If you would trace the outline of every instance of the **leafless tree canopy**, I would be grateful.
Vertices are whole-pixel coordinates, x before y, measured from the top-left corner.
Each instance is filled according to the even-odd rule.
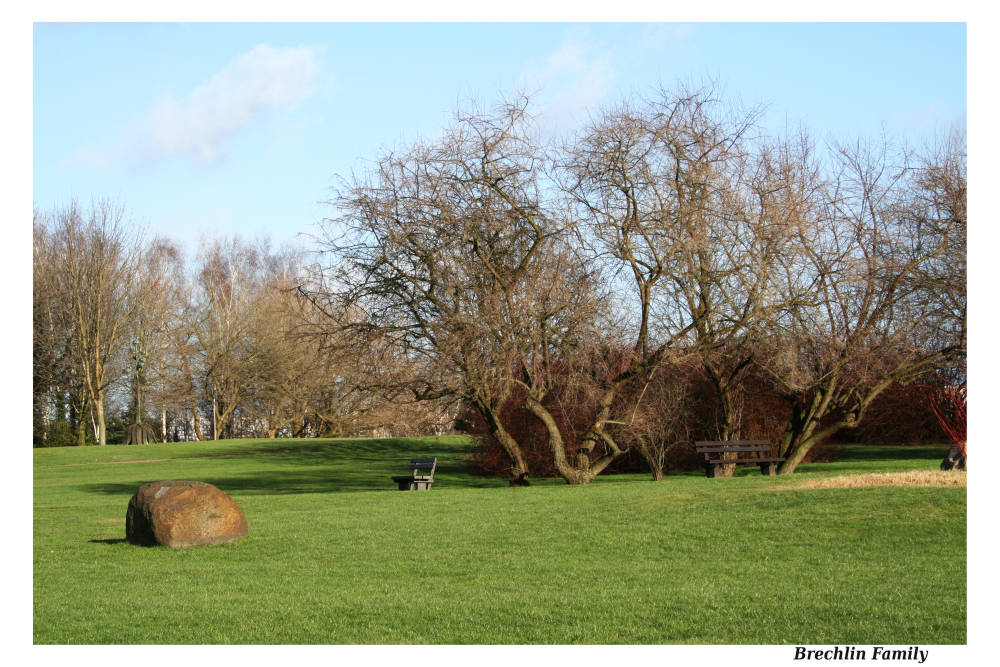
[[[187,263],[181,249],[165,239],[142,240],[123,221],[123,207],[101,203],[86,215],[75,204],[52,215],[36,214],[34,234],[34,416],[37,445],[108,443],[105,417],[109,410],[118,422],[117,443],[123,439],[125,426],[141,423],[163,440],[364,434],[387,428],[400,430],[400,416],[389,411],[386,399],[362,394],[358,379],[370,354],[338,353],[314,329],[320,315],[297,291],[307,272],[301,251],[274,250],[265,242],[252,243],[237,238],[204,242],[193,263]],[[406,406],[406,423],[427,433],[447,429],[441,406]],[[143,401],[136,399],[141,375]],[[144,361],[141,371],[136,367],[138,355]]]
[[[349,345],[386,349],[401,359],[408,373],[397,375],[398,361],[373,370],[372,388],[407,388],[415,399],[454,397],[475,405],[511,458],[512,476],[522,479],[528,472],[517,442],[508,435],[497,412],[518,385],[537,398],[544,396],[549,370],[560,351],[580,347],[589,337],[598,303],[595,277],[569,242],[573,225],[546,200],[549,158],[531,135],[523,104],[512,104],[489,114],[460,115],[438,143],[416,145],[403,152],[383,154],[371,171],[342,183],[333,202],[341,214],[330,222],[330,271],[317,279],[308,295],[330,318]]]
[[[781,442],[785,471],[791,471],[814,444],[842,428],[857,425],[873,400],[893,382],[908,383],[929,369],[964,361],[966,340],[965,271],[966,236],[964,140],[954,136],[922,158],[891,151],[884,143],[836,147],[833,153],[834,171],[818,195],[817,212],[802,231],[794,253],[788,253],[789,277],[782,286],[787,303],[775,319],[768,338],[769,354],[760,362],[780,384],[793,412]]]
[[[78,417],[78,435],[83,438],[83,413],[89,412],[96,440],[103,445],[106,441],[105,405],[109,388],[121,374],[122,350],[130,332],[129,323],[135,316],[138,289],[139,255],[132,231],[125,225],[123,207],[103,200],[86,212],[74,203],[49,218],[35,216],[35,317],[41,326],[36,328],[35,353],[47,356],[56,363],[41,372],[50,374],[43,382],[51,394],[62,388]]]
[[[500,417],[505,401],[516,400],[544,425],[556,469],[570,483],[588,482],[637,437],[642,406],[623,400],[625,387],[642,386],[672,355],[697,355],[721,405],[718,438],[739,437],[743,380],[752,369],[767,371],[793,413],[780,445],[789,473],[816,442],[842,427],[855,425],[873,399],[892,382],[903,382],[964,353],[964,152],[958,136],[921,157],[895,153],[886,143],[834,148],[821,158],[807,134],[776,139],[762,136],[757,112],[724,104],[711,89],[679,90],[606,110],[573,139],[558,147],[545,146],[533,136],[524,104],[460,116],[440,140],[381,156],[372,171],[342,183],[334,202],[340,215],[330,222],[328,273],[311,293],[341,330],[379,339],[412,363],[411,389],[416,397],[456,396],[475,407],[509,456],[515,480],[528,474],[520,448]],[[552,412],[552,388],[567,379],[589,400],[589,423],[572,454]],[[628,349],[611,364],[608,349]]]
[[[123,207],[106,202],[35,214],[33,296],[36,443],[107,441],[107,412],[156,425],[161,439],[374,433],[443,432],[459,410],[474,410],[507,457],[512,484],[525,484],[532,470],[510,422],[512,411],[528,414],[541,433],[554,470],[569,483],[588,483],[632,447],[662,474],[664,454],[691,436],[691,390],[684,382],[664,386],[662,369],[679,365],[707,379],[716,404],[713,438],[744,437],[743,407],[750,391],[766,391],[788,411],[779,446],[789,473],[818,442],[861,421],[872,402],[891,384],[905,384],[933,371],[964,380],[966,335],[966,164],[964,135],[954,133],[918,152],[883,140],[822,147],[806,133],[769,137],[760,125],[761,109],[742,109],[711,88],[678,87],[604,109],[568,140],[542,141],[523,98],[486,110],[460,111],[439,137],[384,151],[366,169],[337,181],[324,234],[315,255],[235,238],[203,242],[192,262],[167,239],[143,240],[126,222]],[[132,348],[143,350],[142,401],[135,400],[140,379],[130,366]]]

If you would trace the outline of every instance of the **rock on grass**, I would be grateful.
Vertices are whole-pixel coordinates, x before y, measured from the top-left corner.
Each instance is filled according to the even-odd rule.
[[[227,494],[210,484],[194,481],[160,481],[141,486],[129,501],[126,517],[126,539],[133,544],[145,546],[162,545],[174,548],[230,542],[247,536],[249,531],[245,516],[239,506]]]

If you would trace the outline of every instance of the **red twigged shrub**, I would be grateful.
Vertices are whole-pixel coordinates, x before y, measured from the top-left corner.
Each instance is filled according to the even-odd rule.
[[[844,443],[883,444],[924,444],[941,443],[948,440],[948,436],[942,429],[927,398],[929,385],[905,385],[893,384],[877,396],[866,411],[858,427],[843,430],[834,436],[833,441]]]
[[[694,451],[694,441],[719,439],[720,404],[709,379],[696,356],[661,366],[648,385],[638,382],[622,389],[615,405],[616,418],[621,424],[608,426],[609,432],[627,453],[617,459],[606,469],[607,473],[652,472],[657,479],[666,471],[697,470],[701,465]],[[743,438],[778,440],[787,420],[788,405],[774,396],[774,389],[764,376],[750,373],[737,400]],[[595,388],[577,377],[570,379],[567,375],[546,397],[545,404],[558,422],[567,447],[567,454],[572,457],[592,417],[599,395]],[[514,391],[504,405],[501,414],[502,424],[521,445],[532,477],[557,476],[544,427],[522,404],[524,391]],[[483,419],[472,409],[467,409],[456,424],[456,430],[481,436],[482,444],[471,462],[472,473],[506,477],[510,475],[510,463],[500,444],[489,436]]]
[[[650,470],[649,453],[654,450],[662,464],[661,469],[692,469],[698,465],[693,459],[693,438],[703,438],[708,424],[712,423],[714,411],[705,412],[699,408],[712,399],[711,389],[699,367],[690,363],[663,366],[649,384],[637,382],[621,390],[614,404],[616,420],[624,423],[607,426],[608,432],[627,453],[617,459],[606,469],[606,473],[644,472]],[[600,391],[595,383],[567,373],[556,380],[544,403],[558,423],[569,458],[574,456],[596,410]],[[524,393],[520,389],[512,392],[502,409],[500,417],[505,429],[519,442],[533,478],[557,476],[545,429],[539,420],[523,407]],[[485,422],[475,410],[467,409],[456,424],[456,430],[481,436],[482,442],[470,465],[473,473],[504,477],[509,476],[510,463],[502,447],[488,433]],[[615,367],[616,358],[600,360],[612,373],[621,371]],[[591,455],[595,459],[604,453],[600,446]]]
[[[770,379],[759,371],[751,370],[742,383],[739,398],[741,437],[744,439],[778,441],[782,434],[789,419],[790,411],[788,403],[777,395],[776,387]]]
[[[547,441],[547,432],[542,423],[523,406],[526,391],[521,387],[515,387],[499,412],[499,419],[504,427],[519,444],[531,477],[549,477],[558,476]],[[590,397],[577,386],[567,382],[564,376],[555,381],[555,386],[545,399],[544,404],[556,420],[565,442],[567,456],[572,457],[575,453],[594,402]],[[456,431],[480,436],[482,441],[470,464],[470,471],[476,474],[504,477],[510,477],[510,460],[501,445],[489,434],[487,426],[481,415],[471,407],[467,407],[456,421]]]
[[[629,450],[606,469],[606,473],[650,472],[658,479],[663,473],[698,469],[701,465],[694,451],[694,440],[719,440],[722,417],[719,399],[698,357],[691,356],[662,366],[649,383],[625,387],[615,403],[615,419],[624,423],[606,428],[620,446]],[[873,400],[858,427],[843,430],[811,449],[802,462],[834,460],[840,443],[885,444],[927,444],[965,438],[964,387],[960,396],[939,380],[930,394],[929,385],[891,385]],[[733,401],[741,439],[780,441],[790,417],[790,406],[769,376],[757,366],[747,372]],[[599,395],[595,385],[565,373],[544,401],[557,420],[567,446],[567,456],[572,456],[591,419]],[[521,445],[532,477],[557,476],[544,427],[523,405],[524,391],[514,391],[500,413],[503,425]],[[457,422],[456,430],[482,436],[482,443],[471,464],[473,473],[503,477],[510,476],[510,463],[502,447],[489,436],[482,418],[469,408]],[[820,428],[841,416],[834,410],[820,423]],[[612,367],[617,356],[597,361]]]
[[[966,456],[967,420],[967,390],[965,385],[948,384],[939,386],[924,386],[927,402],[934,414],[941,429],[955,446],[959,448],[962,456]]]

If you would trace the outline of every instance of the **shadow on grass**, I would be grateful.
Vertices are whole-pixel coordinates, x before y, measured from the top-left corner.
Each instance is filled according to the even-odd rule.
[[[221,461],[200,471],[198,464],[178,474],[176,467],[171,472],[157,471],[144,464],[133,469],[127,464],[112,467],[125,474],[116,474],[114,480],[80,485],[88,493],[131,496],[143,484],[166,479],[189,479],[210,483],[227,493],[241,495],[276,495],[383,491],[397,492],[391,476],[406,474],[409,458],[435,455],[439,458],[434,489],[506,487],[506,480],[476,476],[467,472],[466,460],[473,448],[468,439],[428,438],[401,438],[394,439],[281,440],[256,441],[252,444],[228,443],[210,449],[197,457],[186,457],[189,463],[195,458],[207,461],[222,459],[241,459],[255,462],[249,466],[244,463],[229,472]],[[872,446],[846,445],[839,448],[834,463],[803,464],[803,471],[835,472],[854,463],[886,460],[940,460],[947,448],[943,446]],[[647,480],[645,475],[614,475],[615,480],[600,476],[597,482]],[[754,466],[737,468],[736,476],[761,475]],[[668,477],[704,477],[704,471],[673,473]],[[162,461],[163,465],[186,458],[179,456]],[[560,482],[540,479],[532,481],[543,484]]]
[[[108,539],[93,539],[89,540],[90,543],[94,543],[103,544],[113,545],[123,543],[127,543],[127,540],[124,538],[110,538]]]
[[[148,467],[131,469],[128,463],[115,466],[116,480],[81,485],[77,487],[87,492],[111,495],[131,495],[143,484],[166,479],[188,479],[209,483],[226,492],[244,495],[272,495],[318,493],[398,491],[391,476],[407,474],[409,459],[424,456],[438,456],[434,488],[488,488],[506,485],[506,480],[469,475],[465,458],[473,451],[468,439],[428,438],[365,439],[257,441],[252,445],[229,445],[208,451],[203,455],[186,457],[182,456],[138,464],[161,466],[177,462],[220,461],[199,471],[197,464],[184,472],[158,472]],[[252,461],[252,465],[241,464],[229,474],[222,459]]]
[[[253,456],[286,458],[296,463],[305,463],[334,461],[347,463],[368,460],[387,462],[398,459],[405,465],[409,458],[427,456],[450,457],[464,457],[470,454],[473,446],[466,437],[446,437],[428,438],[396,438],[374,439],[370,438],[310,439],[278,439],[271,441],[253,440],[244,445],[234,440],[209,449],[203,456],[210,458]]]
[[[326,471],[272,470],[253,475],[231,476],[206,475],[198,477],[196,481],[206,482],[229,494],[252,495],[275,495],[315,493],[366,492],[379,491],[394,492],[398,491],[389,471],[384,474],[330,472]],[[441,466],[436,474],[434,488],[488,488],[507,485],[504,481],[490,478],[480,478],[462,474],[459,466]],[[90,492],[111,495],[131,495],[141,486],[156,480],[146,478],[125,482],[113,482],[82,485],[81,489]],[[405,466],[391,474],[406,474]]]
[[[935,460],[940,461],[947,453],[950,445],[918,445],[896,446],[870,445],[842,445],[835,452],[833,459],[837,462],[892,460]]]

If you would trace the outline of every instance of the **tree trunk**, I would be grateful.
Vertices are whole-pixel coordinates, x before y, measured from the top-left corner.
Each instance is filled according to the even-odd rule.
[[[779,456],[784,456],[786,460],[780,464],[777,470],[778,474],[792,473],[812,448],[844,428],[854,427],[861,420],[868,405],[892,380],[884,380],[879,383],[865,395],[856,397],[854,407],[843,412],[839,419],[816,431],[821,422],[838,402],[842,405],[843,399],[834,400],[843,389],[838,386],[838,376],[834,374],[825,386],[816,391],[808,405],[792,402],[792,413],[779,446]]]
[[[598,471],[593,468],[590,456],[595,444],[592,438],[588,437],[584,438],[578,450],[573,464],[570,463],[566,454],[565,444],[554,418],[538,399],[529,395],[525,400],[525,407],[542,422],[547,431],[549,448],[553,456],[555,466],[560,476],[570,485],[591,483]]]
[[[639,453],[648,465],[654,481],[662,481],[664,478],[664,464],[663,457],[660,452],[655,451],[646,439],[640,436],[639,441]]]
[[[498,440],[510,459],[511,463],[511,486],[529,486],[528,478],[529,474],[528,464],[524,458],[522,450],[516,440],[501,426],[498,423],[496,430],[491,429],[491,434]]]
[[[720,435],[721,441],[739,440],[740,429],[737,423],[732,396],[732,388],[720,382],[716,382],[716,389],[722,412]],[[735,474],[736,463],[721,465],[716,468],[714,476],[718,478],[730,478]],[[727,452],[722,454],[721,459],[725,460],[730,459],[735,460],[739,455],[735,452]],[[709,374],[715,379],[715,372]]]
[[[212,439],[216,442],[219,438],[219,416],[215,393],[213,390],[212,409]]]
[[[205,439],[202,431],[199,414],[196,402],[191,409],[193,417],[193,423],[195,434],[196,439],[199,441],[204,441]]]
[[[228,438],[241,437],[241,433],[238,432],[239,423],[234,423],[233,416],[238,405],[234,402],[230,404],[223,404],[223,410],[215,410],[213,423],[214,433],[214,439],[218,440],[224,435]]]
[[[106,427],[104,409],[104,393],[102,389],[98,393],[93,407],[96,414],[98,427],[98,445],[106,445]]]
[[[41,439],[43,446],[47,446],[48,438],[49,426],[50,422],[48,418],[48,414],[46,409],[43,409],[41,415]]]
[[[780,464],[777,469],[778,474],[791,474],[814,446],[836,433],[839,429],[852,424],[851,420],[842,420],[819,431],[815,430],[823,414],[818,414],[811,405],[806,414],[794,410],[788,426],[779,445],[779,455],[785,457],[785,461]]]
[[[519,444],[501,424],[491,406],[485,401],[478,399],[474,399],[474,403],[486,422],[489,433],[498,441],[508,456],[511,464],[511,486],[529,486],[528,478],[529,474],[528,466]]]
[[[740,440],[741,428],[734,395],[738,385],[738,379],[741,378],[749,360],[740,364],[731,375],[723,376],[723,369],[703,357],[702,364],[712,383],[722,413],[720,423],[720,429],[719,436],[721,441]],[[715,477],[732,477],[736,467],[734,463],[716,467]],[[736,459],[738,455],[734,452],[722,454],[722,459]]]
[[[76,421],[76,432],[77,446],[86,446],[86,423],[80,415]]]
[[[785,455],[785,460],[777,467],[777,474],[791,474],[801,462],[818,440],[813,438],[809,438],[792,447]]]
[[[97,423],[94,417],[94,412],[91,408],[88,412],[91,425],[94,436],[95,442],[98,440],[99,434]]]

